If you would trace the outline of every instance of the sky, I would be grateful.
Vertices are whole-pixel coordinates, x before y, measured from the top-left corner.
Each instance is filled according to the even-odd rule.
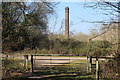
[[[69,15],[70,21],[69,19],[70,27],[70,32],[74,33],[75,34],[79,33],[80,32],[87,34],[89,34],[89,30],[93,28],[96,28],[101,26],[101,24],[97,24],[86,22],[83,21],[92,21],[105,20],[109,19],[109,17],[102,14],[100,14],[105,12],[102,10],[97,9],[85,8],[84,6],[84,2],[62,2],[60,3],[59,3],[55,9],[56,11],[55,10],[55,15],[51,16],[49,19],[49,28],[51,32],[56,33],[63,33],[64,31],[65,26],[64,28],[65,11],[65,7],[69,7]]]

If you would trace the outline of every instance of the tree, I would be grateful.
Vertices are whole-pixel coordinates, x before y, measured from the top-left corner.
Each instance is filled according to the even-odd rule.
[[[92,38],[100,34],[100,33],[97,29],[93,28],[95,29],[90,29],[89,32],[89,38]]]
[[[108,22],[106,23],[110,24],[109,27],[109,29],[112,22],[113,22],[117,24],[118,24],[118,28],[116,29],[118,29],[118,33],[117,35],[118,39],[118,43],[114,45],[111,46],[113,46],[117,45],[118,49],[113,51],[111,48],[111,51],[108,52],[113,54],[114,52],[114,59],[110,60],[108,61],[110,62],[104,62],[101,64],[100,64],[101,66],[102,78],[108,78],[112,79],[110,78],[119,79],[120,77],[120,68],[119,66],[120,62],[119,58],[120,60],[120,41],[119,37],[120,27],[119,25],[120,21],[119,22],[120,18],[120,14],[119,16],[120,12],[120,1],[114,2],[109,2],[105,1],[103,2],[96,2],[88,5],[87,3],[86,7],[87,7],[95,9],[97,8],[105,11],[105,12],[101,14],[103,14],[110,17],[111,21],[110,20],[106,21],[94,21],[97,22],[104,23]],[[113,34],[108,34],[111,35]],[[105,53],[107,53],[106,51]]]
[[[34,47],[38,47],[40,43],[38,42],[40,41],[44,38],[47,39],[46,32],[48,20],[49,15],[53,14],[54,12],[54,6],[56,5],[55,3],[45,2],[34,2],[30,3],[22,2],[2,2],[2,21],[3,33],[2,31],[3,52],[6,51],[11,51],[20,50],[29,47],[29,48]],[[46,35],[46,38],[45,37]]]
[[[100,12],[99,14],[102,14],[110,17],[111,21],[109,20],[107,21],[92,21],[95,23],[110,23],[112,20],[112,22],[115,21],[113,22],[118,22],[119,15],[120,11],[120,2],[119,1],[115,2],[101,1],[103,2],[96,0],[96,2],[86,3],[85,4],[86,9],[87,8],[91,8],[95,10],[96,9],[104,10],[104,12]]]

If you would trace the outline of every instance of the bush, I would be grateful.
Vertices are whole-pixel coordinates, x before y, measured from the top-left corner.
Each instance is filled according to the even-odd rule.
[[[101,78],[105,78],[114,79],[120,79],[120,65],[119,67],[120,61],[120,53],[116,53],[116,56],[115,54],[114,59],[110,60],[107,62],[102,62],[100,67],[101,73]]]
[[[85,42],[82,42],[71,39],[66,39],[62,40],[58,39],[54,39],[56,40],[53,40],[53,44],[51,50],[54,52],[52,53],[59,54],[66,54],[79,55],[84,52],[80,51],[85,47]],[[82,49],[81,50],[81,48],[82,48]]]
[[[107,41],[93,41],[89,42],[87,47],[86,47],[88,50],[89,54],[87,55],[90,55],[95,56],[95,55],[99,56],[108,54],[111,50],[112,48],[111,47],[111,43],[110,43]]]
[[[65,54],[80,55],[94,56],[97,55],[99,56],[108,54],[111,50],[111,44],[107,41],[98,41],[84,42],[79,41],[72,39],[64,39],[62,40],[57,38],[52,40],[51,40],[49,44],[49,47],[51,47],[47,50],[50,50],[45,52],[50,52],[56,54],[63,54],[61,55]]]

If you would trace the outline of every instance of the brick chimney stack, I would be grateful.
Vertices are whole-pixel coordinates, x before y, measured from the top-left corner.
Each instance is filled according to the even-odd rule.
[[[65,7],[65,35],[68,40],[69,37],[69,7]]]

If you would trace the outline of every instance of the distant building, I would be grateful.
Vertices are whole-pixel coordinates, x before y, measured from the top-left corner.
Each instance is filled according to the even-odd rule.
[[[104,31],[100,34],[94,37],[89,39],[89,41],[102,40],[104,40],[108,41],[114,45],[116,45],[114,47],[120,50],[120,22],[114,22],[110,24],[104,24],[102,28],[102,31]]]

